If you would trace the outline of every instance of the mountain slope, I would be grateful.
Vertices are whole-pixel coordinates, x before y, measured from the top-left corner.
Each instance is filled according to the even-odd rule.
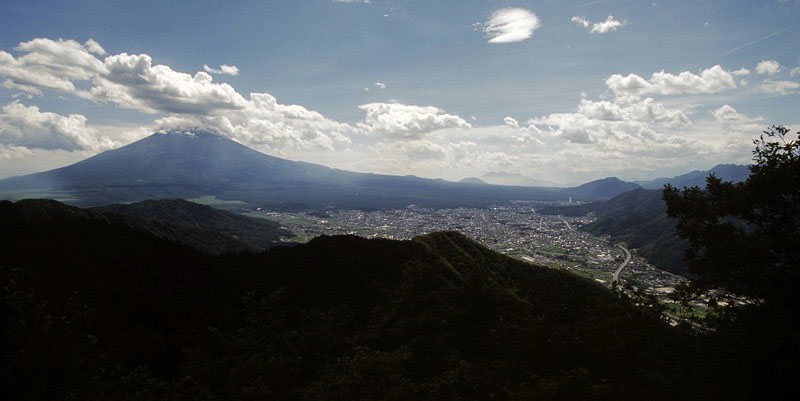
[[[234,182],[255,182],[287,180],[300,180],[312,177],[319,179],[329,177],[333,170],[313,164],[289,161],[266,155],[218,135],[206,132],[187,133],[174,132],[166,134],[155,134],[126,146],[104,152],[69,166],[41,173],[3,180],[22,187],[37,187],[41,185],[49,185],[55,188],[89,188],[101,186],[110,187],[135,183],[142,186],[179,184],[198,185],[222,185]]]
[[[623,193],[640,188],[638,184],[623,181],[615,177],[610,177],[597,180],[572,188],[566,189],[564,192],[575,198],[583,199],[592,197],[597,198],[603,198],[608,199]]]
[[[638,184],[647,189],[661,189],[665,185],[669,184],[675,187],[679,188],[697,186],[701,188],[705,188],[706,182],[706,178],[713,173],[719,178],[725,181],[740,182],[745,181],[750,174],[749,166],[745,165],[722,164],[705,171],[697,170],[670,178],[659,178],[648,181],[637,181]]]
[[[2,385],[10,399],[339,399],[642,399],[682,399],[693,385],[692,340],[587,279],[509,259],[455,233],[430,234],[410,241],[370,240],[348,236],[319,238],[295,248],[275,248],[264,253],[211,257],[106,219],[100,213],[67,207],[56,202],[0,202],[0,270],[3,335]]]
[[[292,236],[291,232],[281,228],[278,223],[264,219],[257,219],[179,199],[165,200],[151,200],[128,204],[117,204],[95,208],[96,211],[117,213],[137,218],[154,220],[174,228],[176,232],[171,238],[179,242],[210,253],[249,251],[261,251],[279,242],[281,236]]]
[[[105,152],[69,166],[45,172],[0,180],[0,196],[29,198],[32,190],[47,190],[69,199],[72,204],[91,206],[164,198],[196,198],[202,196],[215,196],[222,199],[240,200],[256,206],[273,207],[290,204],[298,208],[323,208],[327,207],[369,209],[403,207],[412,204],[431,207],[486,206],[516,199],[559,200],[571,196],[586,200],[607,199],[612,192],[577,191],[572,193],[567,189],[495,186],[480,186],[407,176],[392,176],[349,172],[308,163],[285,160],[255,151],[224,137],[206,132],[153,134],[153,135],[123,147]]]

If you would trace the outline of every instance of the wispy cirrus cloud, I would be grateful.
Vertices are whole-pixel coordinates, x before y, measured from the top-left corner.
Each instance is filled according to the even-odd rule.
[[[591,33],[601,34],[615,31],[622,26],[626,24],[626,22],[617,20],[610,14],[605,21],[593,22],[581,16],[575,16],[571,18],[571,21],[587,29]]]
[[[723,54],[727,54],[735,52],[744,48],[752,45],[761,41],[780,34],[789,30],[793,27],[791,25],[790,27],[784,28],[766,35],[750,41],[743,44],[727,50]]]
[[[222,74],[235,76],[239,74],[239,69],[235,66],[223,64],[216,68],[212,68],[207,65],[203,65],[203,69],[207,72],[213,74],[221,75]]]
[[[760,87],[763,92],[768,93],[775,95],[786,95],[790,94],[797,93],[800,88],[800,83],[794,81],[782,80],[775,80],[767,79],[762,82]]]

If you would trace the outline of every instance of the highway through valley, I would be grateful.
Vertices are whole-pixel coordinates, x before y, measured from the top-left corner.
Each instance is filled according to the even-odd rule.
[[[615,245],[624,252],[625,258],[621,265],[614,271],[613,276],[612,282],[618,282],[619,276],[622,271],[626,268],[629,263],[631,259],[631,254],[627,248],[620,244]],[[578,231],[574,228],[563,218],[559,216],[559,217],[569,230],[577,233]]]
[[[629,263],[631,259],[631,255],[628,249],[621,245],[622,244],[617,244],[617,247],[621,249],[624,253],[625,255],[625,259],[623,263],[615,270],[613,274],[613,278],[612,282],[618,282],[619,275],[625,268]]]

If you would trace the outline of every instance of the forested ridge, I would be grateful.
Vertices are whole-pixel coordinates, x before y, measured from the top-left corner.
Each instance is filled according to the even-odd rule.
[[[119,214],[139,219],[138,224],[145,226],[154,234],[191,246],[207,253],[219,253],[249,251],[259,251],[280,244],[281,237],[292,237],[292,233],[275,222],[265,219],[250,217],[181,199],[157,199],[125,204],[114,204],[91,209],[112,216]]]
[[[2,283],[2,388],[4,399],[49,399],[294,400],[315,399],[750,399],[750,379],[770,370],[747,370],[742,361],[763,361],[747,349],[731,354],[708,344],[740,345],[733,340],[724,343],[686,328],[671,328],[654,313],[591,281],[564,272],[527,264],[493,252],[458,233],[434,233],[406,241],[367,239],[352,236],[320,237],[300,247],[212,256],[92,211],[74,208],[52,201],[0,202],[0,279]]]

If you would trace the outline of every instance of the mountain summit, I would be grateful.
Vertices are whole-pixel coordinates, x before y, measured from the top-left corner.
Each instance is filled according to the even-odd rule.
[[[429,207],[481,207],[517,199],[536,200],[562,200],[570,197],[583,200],[606,199],[628,189],[621,187],[595,192],[590,188],[558,189],[550,188],[481,186],[408,176],[394,176],[351,172],[303,162],[292,161],[264,154],[215,133],[200,131],[157,133],[123,147],[105,152],[63,168],[0,180],[0,197],[29,197],[31,193],[41,196],[65,199],[70,203],[86,206],[128,202],[159,198],[191,198],[213,196],[223,199],[238,200],[254,205],[299,209],[328,207],[370,209],[406,206],[412,204]]]
[[[530,186],[539,187],[558,187],[559,185],[551,181],[536,178],[519,174],[504,172],[489,172],[480,177],[485,182],[496,185]]]
[[[71,188],[110,187],[135,183],[140,186],[149,185],[197,184],[208,185],[294,180],[325,179],[333,173],[332,169],[314,164],[291,161],[263,154],[222,136],[209,132],[180,132],[156,133],[126,146],[99,154],[69,166],[49,171],[3,180],[3,187],[14,185],[24,188],[47,188],[66,189]]]
[[[639,185],[634,183],[623,181],[616,177],[609,177],[583,184],[572,189],[572,196],[580,198],[594,197],[601,198],[611,198],[623,193],[641,188]]]

